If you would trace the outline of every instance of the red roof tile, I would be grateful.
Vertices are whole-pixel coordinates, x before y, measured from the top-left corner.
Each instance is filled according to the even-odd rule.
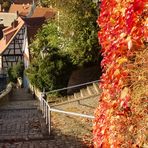
[[[24,25],[24,21],[19,17],[16,21],[17,21],[19,22],[15,24],[17,25],[13,27],[8,27],[4,29],[3,30],[3,35],[4,33],[3,37],[0,41],[0,54],[2,54],[14,38],[23,26]]]
[[[10,8],[9,12],[14,12],[18,11],[19,14],[22,14],[22,16],[27,16],[22,18],[24,19],[22,20],[24,20],[27,27],[27,33],[29,42],[30,42],[32,38],[33,39],[39,28],[41,28],[42,24],[47,20],[55,18],[56,12],[57,11],[51,8],[40,7],[36,7],[35,6],[34,11],[31,12],[31,6],[31,5],[23,5],[13,4]],[[24,9],[25,7],[26,6],[30,6],[28,9]],[[32,15],[29,17],[27,17],[30,13]]]
[[[32,4],[33,0],[13,0],[13,3],[18,4],[29,4],[27,3]],[[34,0],[35,4],[38,0]]]
[[[35,7],[35,10],[34,10],[32,15],[31,18],[38,17],[43,17],[47,20],[48,19],[50,19],[54,17],[56,13],[54,9],[50,8],[40,7]],[[9,10],[9,13],[14,13],[18,12],[20,16],[27,16],[31,10],[31,6],[33,5],[25,4],[27,5],[17,4],[12,4]]]
[[[20,16],[27,16],[29,13],[31,9],[31,5],[27,4],[28,5],[13,4],[10,6],[9,13],[14,13],[18,12]]]
[[[49,8],[37,7],[36,7],[32,16],[32,18],[35,17],[45,17],[46,20],[49,19],[53,18],[53,16],[54,18],[56,13],[53,9]]]

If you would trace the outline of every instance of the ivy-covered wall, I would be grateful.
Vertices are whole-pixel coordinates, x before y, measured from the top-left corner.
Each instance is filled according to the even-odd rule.
[[[146,122],[147,114],[147,106],[146,101],[148,97],[148,68],[146,65],[148,57],[148,50],[146,42],[148,41],[147,37],[148,35],[146,21],[147,23],[147,13],[148,15],[147,0],[101,0],[101,11],[100,15],[98,19],[98,23],[101,29],[98,34],[100,42],[102,47],[102,51],[103,59],[101,64],[103,68],[103,74],[101,80],[100,86],[102,90],[102,94],[101,94],[98,107],[95,112],[95,117],[93,129],[94,139],[94,147],[99,148],[125,148],[142,147],[148,141],[146,136],[147,120]]]

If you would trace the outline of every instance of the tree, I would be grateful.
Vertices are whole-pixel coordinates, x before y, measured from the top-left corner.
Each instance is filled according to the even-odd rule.
[[[4,8],[4,11],[8,11],[11,4],[11,0],[1,0],[0,3],[2,7],[2,11]]]
[[[31,83],[42,90],[44,88],[47,90],[45,91],[49,91],[67,86],[68,81],[71,70],[72,65],[71,64],[69,61],[68,56],[64,55],[58,51],[53,52],[55,51],[52,50],[58,50],[53,48],[49,50],[53,51],[50,53],[43,59],[42,60],[40,56],[37,57],[39,58],[33,59],[33,60],[31,64],[27,70],[27,75],[28,75],[31,82]]]
[[[59,38],[58,25],[57,27],[56,22],[52,21],[50,21],[48,22],[42,26],[42,27],[38,32],[35,37],[35,39],[31,44],[29,48],[30,48],[32,56],[35,57],[37,57],[41,52],[41,51],[44,47],[49,48],[53,48],[57,49],[58,47],[60,50],[60,45],[61,39]]]
[[[18,77],[24,78],[23,77],[24,70],[24,66],[23,62],[18,62],[17,64],[12,67],[11,66],[8,70],[9,80],[13,82],[16,82]]]
[[[32,58],[31,64],[30,65],[26,72],[30,79],[31,83],[42,90],[44,88],[48,91],[55,89],[56,89],[67,86],[68,80],[73,67],[70,60],[68,55],[59,49],[60,43],[59,45],[59,40],[57,28],[56,24],[54,22],[50,22],[45,25],[43,25],[43,28],[37,33],[36,38],[30,46]],[[41,55],[42,50],[45,46],[46,50],[46,54],[44,58]]]
[[[96,5],[90,0],[73,0],[69,1],[67,0],[60,2],[62,1],[56,0],[52,0],[48,2],[49,7],[51,4],[52,6],[57,8],[59,15],[57,19],[57,24],[59,28],[59,38],[63,38],[61,40],[61,46],[62,50],[68,53],[74,65],[82,66],[90,62],[94,62],[98,61],[99,57],[98,50],[101,48],[98,46],[97,33],[97,26],[96,22],[97,16]],[[43,0],[42,3],[46,3],[47,5],[47,1]]]
[[[99,46],[98,48],[97,29],[96,19],[97,17],[97,13],[95,10],[96,5],[90,0],[84,1],[84,0],[60,1],[46,1],[42,0],[42,5],[47,5],[47,3],[56,7],[57,13],[60,12],[60,14],[55,20],[47,22],[40,30],[36,36],[36,39],[32,43],[30,47],[31,53],[32,59],[33,57],[32,63],[29,68],[27,72],[30,77],[36,86],[41,87],[39,88],[45,87],[50,90],[57,88],[66,86],[69,77],[71,72],[74,67],[84,66],[85,64],[97,62],[99,58],[98,55]],[[49,53],[46,57],[49,62],[39,59],[41,51],[45,46],[46,50],[47,48]],[[44,77],[41,73],[42,70],[46,76],[46,78],[42,79],[41,76]],[[55,60],[51,62],[52,56],[56,57],[60,60],[55,59]],[[66,81],[60,80],[60,75],[63,79],[66,76]],[[59,67],[55,67],[56,63],[60,63]],[[45,71],[42,67],[45,67],[45,63],[47,67]],[[53,53],[56,48],[57,50],[53,56]],[[54,69],[55,73],[53,73],[51,69]],[[58,72],[58,75],[54,74]],[[54,75],[51,78],[50,75]],[[36,82],[35,79],[39,79]],[[58,80],[52,80],[56,78]],[[59,82],[62,82],[60,86]],[[63,78],[63,73],[65,76]],[[32,66],[36,64],[36,66]],[[55,71],[59,70],[59,72]],[[48,86],[47,81],[49,84]],[[48,75],[47,73],[48,70]]]
[[[146,144],[147,140],[147,109],[146,98],[148,98],[148,72],[146,63],[148,58],[148,49],[146,44],[147,40],[146,15],[148,10],[147,7],[147,0],[135,0],[131,1],[127,0],[122,1],[118,0],[113,0],[109,2],[108,0],[103,0],[101,6],[101,12],[98,20],[101,30],[99,33],[99,37],[102,47],[102,54],[104,57],[102,61],[102,66],[104,72],[102,76],[100,86],[102,89],[102,93],[99,100],[99,105],[95,112],[94,128],[93,132],[94,136],[94,147],[99,148],[103,147],[104,148],[116,148],[125,147],[127,148],[142,147]]]

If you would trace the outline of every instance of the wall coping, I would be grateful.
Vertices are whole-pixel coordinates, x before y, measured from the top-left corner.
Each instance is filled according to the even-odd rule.
[[[2,91],[2,94],[0,94],[0,103],[5,97],[9,98],[7,96],[11,93],[12,89],[13,88],[12,83],[9,83],[6,88],[6,89]]]

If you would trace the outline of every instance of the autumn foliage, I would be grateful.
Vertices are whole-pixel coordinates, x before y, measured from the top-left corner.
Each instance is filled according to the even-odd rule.
[[[147,46],[148,38],[147,25],[148,21],[147,17],[148,13],[148,5],[147,0],[101,0],[101,10],[100,15],[98,19],[98,23],[101,29],[98,34],[99,39],[102,47],[102,52],[103,58],[102,62],[103,74],[101,78],[100,86],[102,90],[102,93],[99,99],[99,105],[95,112],[95,117],[93,129],[94,139],[94,148],[132,148],[141,147],[145,145],[148,140],[146,136],[147,121],[146,120],[148,114],[147,109],[148,87],[148,50]]]

